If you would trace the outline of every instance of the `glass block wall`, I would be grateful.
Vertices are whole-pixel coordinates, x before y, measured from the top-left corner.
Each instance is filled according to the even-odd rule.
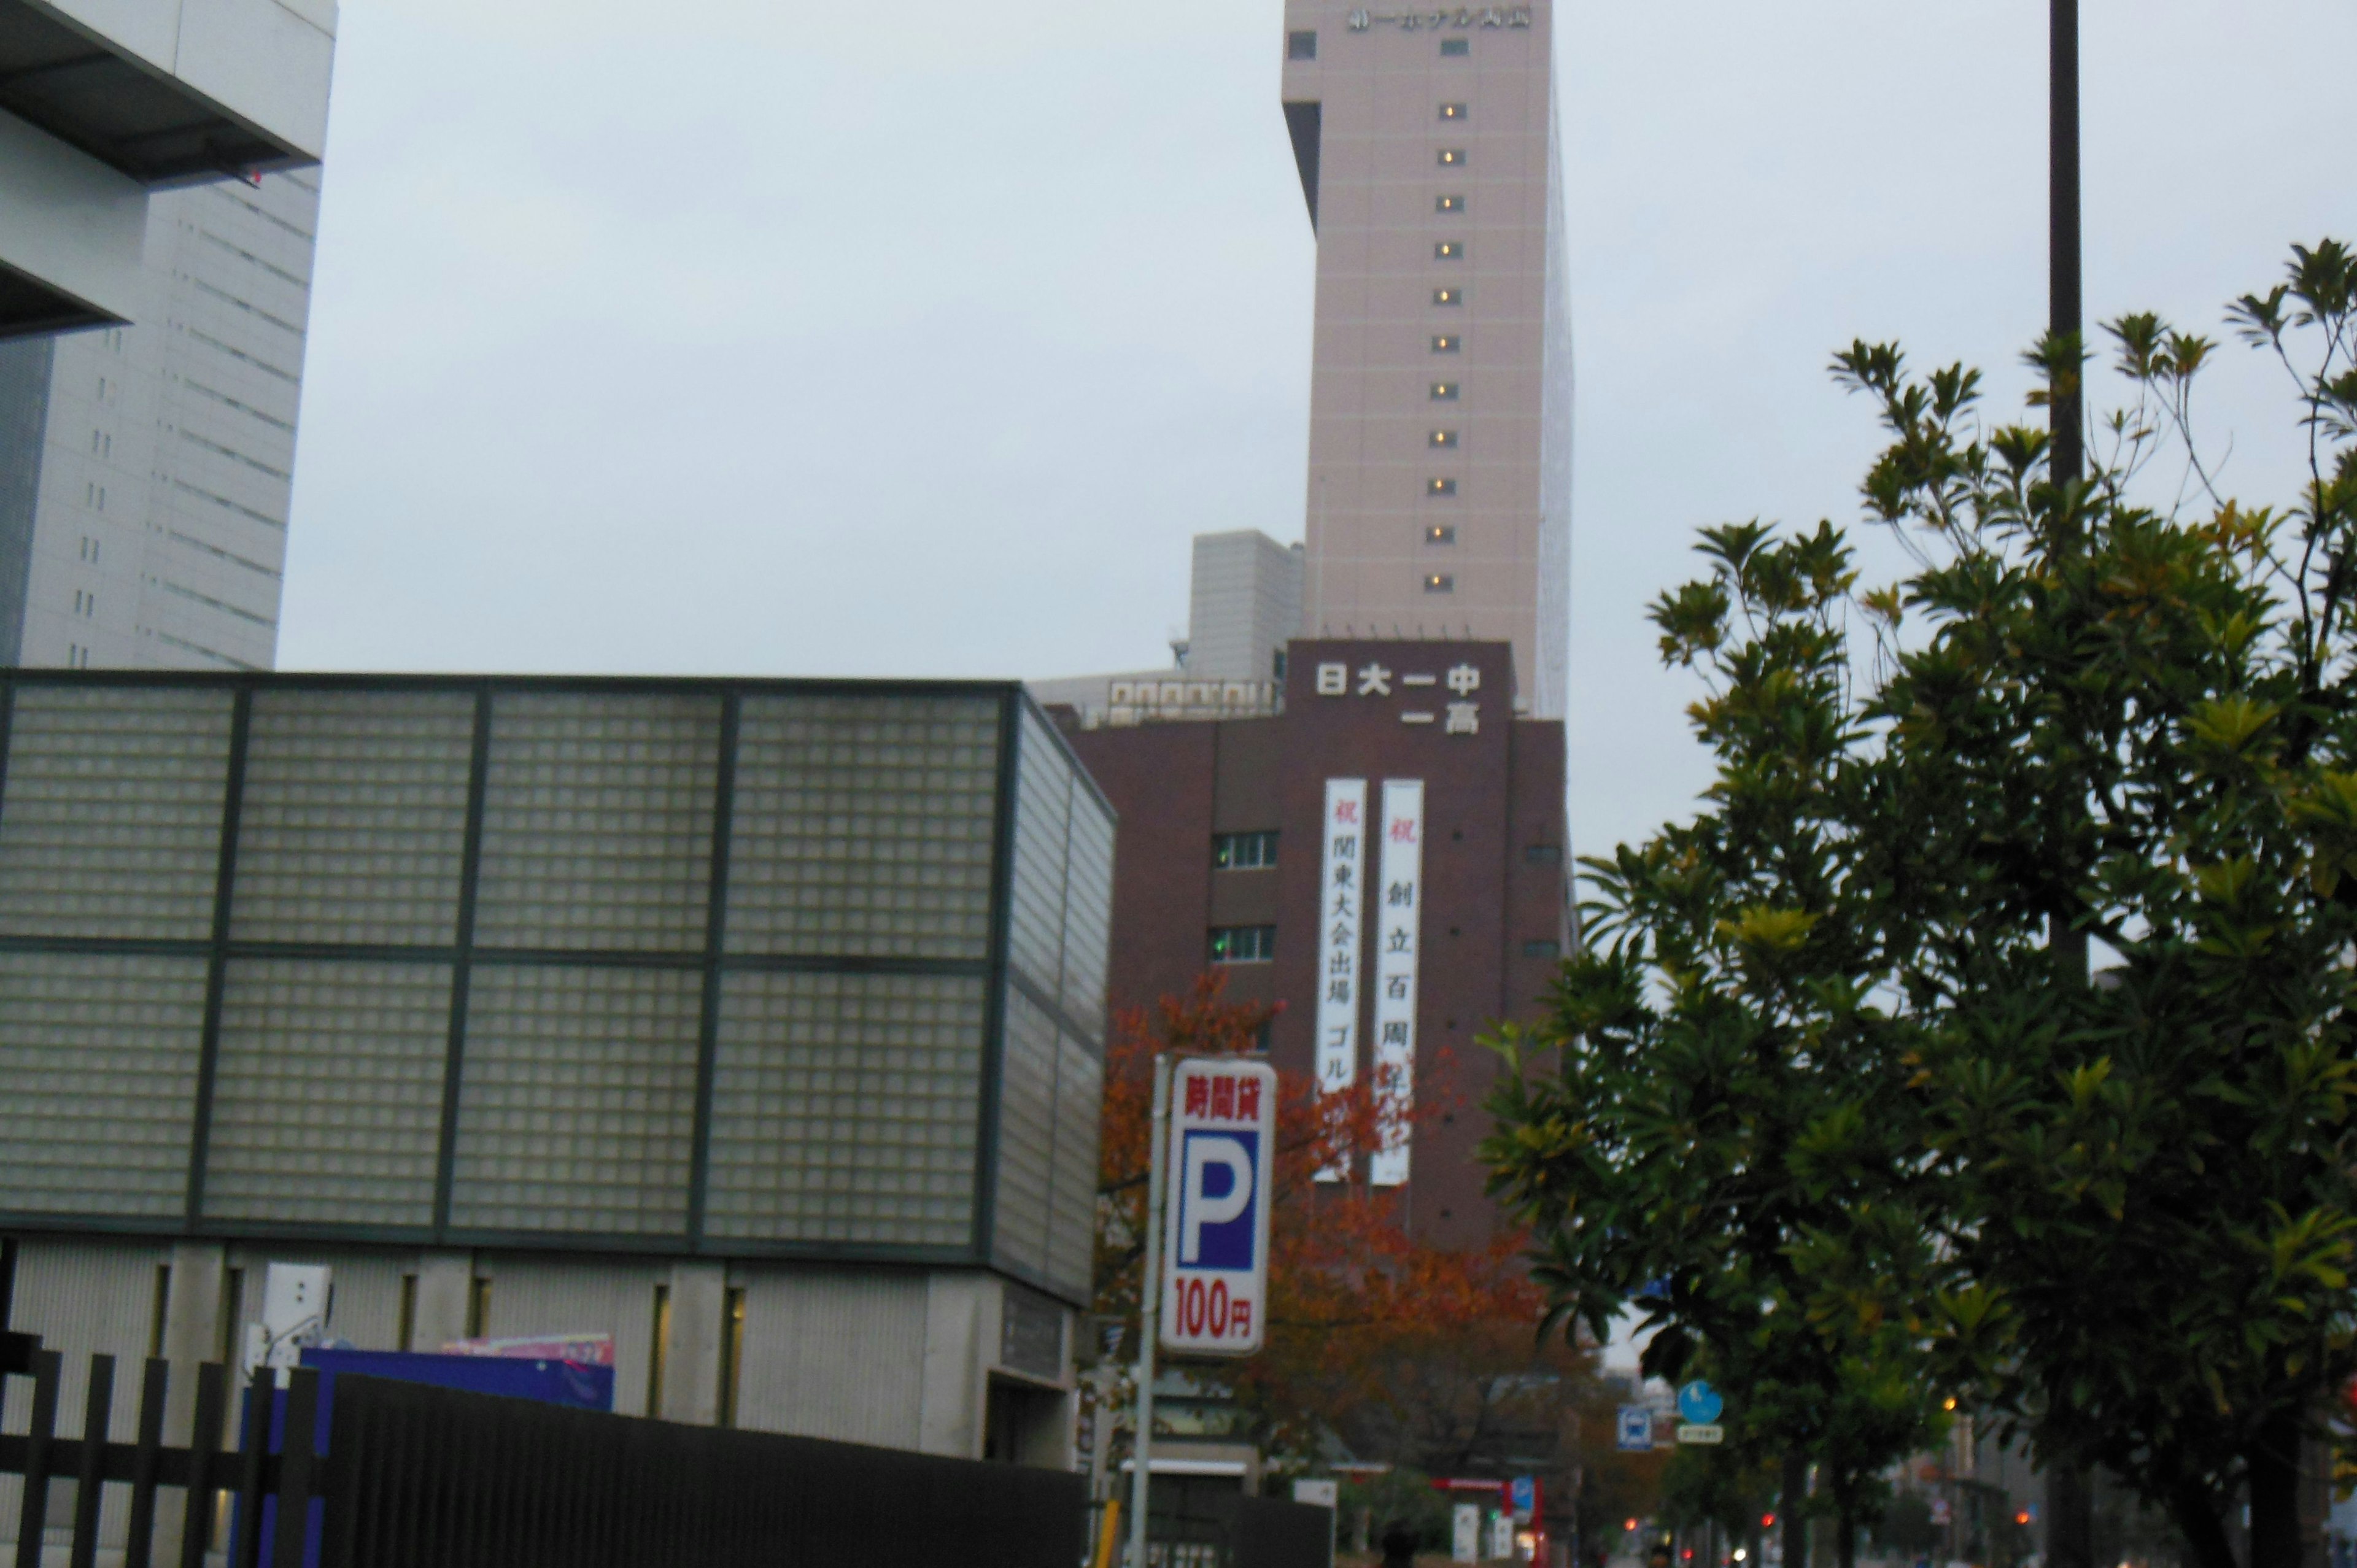
[[[1018,688],[984,685],[126,675],[31,671],[0,675],[0,1223],[391,1240],[987,1262],[1078,1300],[1088,1288],[1114,820],[1100,796]]]
[[[1068,1293],[1088,1285],[1096,1177],[1106,974],[1110,944],[1114,818],[1091,781],[1036,711],[1023,714],[1017,771],[997,1169],[994,1199],[994,1258],[1001,1266]]]

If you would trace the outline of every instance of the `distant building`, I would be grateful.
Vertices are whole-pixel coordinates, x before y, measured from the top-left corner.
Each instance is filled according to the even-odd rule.
[[[1069,1462],[1075,1316],[1091,1294],[1114,816],[1056,730],[1014,685],[16,672],[0,672],[0,1230],[20,1240],[12,1322],[67,1353],[209,1359],[236,1349],[271,1261],[333,1266],[332,1333],[367,1348],[428,1348],[468,1335],[611,1334],[621,1410],[977,1457]]]
[[[319,199],[316,170],[159,192],[148,202],[139,324],[0,344],[0,663],[63,668],[268,669],[274,666]]]
[[[1189,626],[1186,638],[1173,639],[1173,665],[1164,669],[1030,682],[1030,691],[1044,704],[1071,707],[1085,725],[1125,725],[1162,719],[1232,717],[1275,712],[1286,673],[1286,645],[1298,629],[1305,568],[1301,545],[1285,546],[1259,532],[1247,530],[1196,536],[1193,542]]]
[[[1303,634],[1327,638],[1468,638],[1512,642],[1522,693],[1537,717],[1561,718],[1567,703],[1573,377],[1566,228],[1553,67],[1550,2],[1371,11],[1340,0],[1286,0],[1283,105],[1318,245]]]
[[[1087,727],[1067,712],[1071,743],[1119,814],[1109,995],[1114,1007],[1147,1006],[1217,970],[1235,1000],[1284,1003],[1269,1041],[1277,1066],[1334,1084],[1372,1084],[1383,1068],[1403,1066],[1431,1104],[1446,1077],[1458,1104],[1361,1174],[1405,1193],[1412,1234],[1440,1246],[1482,1246],[1496,1227],[1471,1152],[1482,1128],[1477,1104],[1495,1069],[1476,1037],[1500,1020],[1535,1015],[1572,940],[1561,724],[1514,716],[1513,655],[1503,642],[1294,640],[1280,709],[1264,716]]]

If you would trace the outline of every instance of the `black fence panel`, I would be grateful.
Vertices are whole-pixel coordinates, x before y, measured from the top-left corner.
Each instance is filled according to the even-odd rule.
[[[1334,1513],[1327,1509],[1275,1499],[1240,1498],[1237,1501],[1232,1568],[1331,1568]]]
[[[948,1560],[964,1568],[1072,1568],[1083,1552],[1087,1489],[1081,1477],[807,1439],[626,1419],[490,1396],[348,1375],[336,1379],[323,1488],[328,1498],[325,1568],[835,1568],[853,1561]]]

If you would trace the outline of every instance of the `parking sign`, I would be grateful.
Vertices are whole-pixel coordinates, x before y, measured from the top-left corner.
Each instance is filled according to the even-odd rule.
[[[1171,1196],[1166,1230],[1159,1340],[1172,1351],[1196,1355],[1250,1355],[1262,1348],[1265,1337],[1266,1288],[1277,1088],[1275,1072],[1265,1064],[1230,1058],[1191,1059],[1179,1064],[1173,1080],[1166,1189]]]
[[[1618,1408],[1617,1444],[1620,1450],[1633,1452],[1650,1451],[1654,1445],[1653,1432],[1654,1412],[1649,1405],[1622,1405]]]

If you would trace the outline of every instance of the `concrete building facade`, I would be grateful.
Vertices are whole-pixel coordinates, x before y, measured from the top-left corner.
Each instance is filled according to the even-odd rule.
[[[1115,1009],[1186,993],[1207,970],[1225,975],[1230,998],[1284,1004],[1270,1031],[1271,1058],[1281,1071],[1366,1085],[1389,1063],[1403,1063],[1419,1101],[1434,1108],[1387,1171],[1381,1155],[1361,1176],[1403,1190],[1411,1234],[1438,1246],[1476,1247],[1492,1240],[1497,1221],[1472,1154],[1482,1130],[1477,1107],[1495,1069],[1477,1037],[1499,1020],[1534,1015],[1572,940],[1561,724],[1513,716],[1513,654],[1505,643],[1297,639],[1290,647],[1283,711],[1264,717],[1084,727],[1067,711],[1072,746],[1120,814],[1109,995]]]
[[[316,165],[323,155],[338,16],[333,0],[0,0],[0,338],[126,325],[148,304],[143,265],[151,191]]]
[[[1568,674],[1572,377],[1566,228],[1556,122],[1550,3],[1372,11],[1337,0],[1286,0],[1283,108],[1318,243],[1303,632],[1312,637],[1460,637],[1509,641],[1530,713],[1553,719],[1565,714]]]
[[[1075,1315],[1090,1299],[1114,818],[1061,737],[1018,688],[1006,685],[16,673],[0,678],[0,1229],[19,1243],[10,1323],[66,1352],[213,1359],[238,1346],[272,1262],[328,1263],[336,1273],[331,1333],[366,1348],[434,1348],[460,1336],[610,1333],[620,1410],[977,1457],[1069,1461]]]
[[[138,324],[0,344],[0,662],[38,667],[266,670],[274,665],[319,198],[318,172],[312,169],[159,192],[148,203]]]

